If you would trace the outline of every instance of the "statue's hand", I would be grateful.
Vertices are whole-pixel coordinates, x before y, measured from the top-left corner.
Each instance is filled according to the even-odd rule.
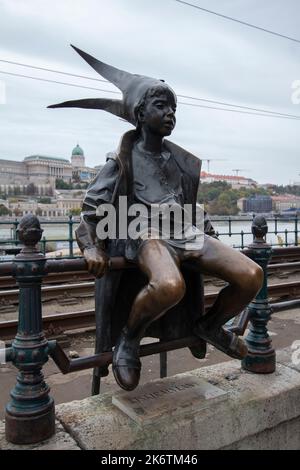
[[[105,251],[95,246],[89,248],[85,248],[83,253],[86,261],[88,265],[88,271],[96,277],[102,277],[108,269],[108,265],[109,259]]]

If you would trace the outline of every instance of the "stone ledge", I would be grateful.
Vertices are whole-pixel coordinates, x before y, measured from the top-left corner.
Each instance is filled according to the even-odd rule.
[[[292,420],[281,423],[275,427],[254,435],[241,440],[230,445],[222,448],[219,450],[277,450],[300,450],[300,417]]]
[[[153,450],[194,449],[300,449],[300,367],[293,364],[291,357],[293,352],[289,347],[277,353],[278,362],[276,372],[268,375],[256,375],[241,370],[239,361],[231,361],[177,375],[172,378],[200,378],[227,392],[226,400],[209,403],[205,409],[193,407],[192,411],[180,414],[174,420],[174,415],[164,414],[152,423],[138,424],[113,405],[111,393],[62,404],[56,407],[57,425],[57,434],[43,443],[30,446],[17,446],[7,443],[4,437],[4,422],[0,423],[0,449],[71,449],[123,450],[138,449]]]
[[[169,449],[209,449],[232,448],[244,440],[244,446],[249,436],[258,436],[268,430],[274,430],[278,426],[300,417],[300,373],[286,365],[278,363],[277,370],[274,374],[264,375],[255,375],[241,370],[239,361],[231,361],[181,374],[173,377],[200,377],[229,393],[228,399],[198,411],[194,409],[192,415],[186,415],[176,419],[167,415],[151,424],[140,426],[111,404],[111,395],[107,394],[59,405],[56,412],[59,419],[83,449],[127,450],[132,449],[162,450]],[[288,448],[289,442],[276,444],[276,438],[272,448]],[[284,362],[290,364],[290,360],[285,354]],[[255,449],[257,440],[253,437],[252,442]],[[297,445],[300,449],[300,436],[299,441]]]

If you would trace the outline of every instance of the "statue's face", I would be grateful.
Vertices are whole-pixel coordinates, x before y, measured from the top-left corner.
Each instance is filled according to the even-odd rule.
[[[175,126],[176,122],[175,114],[176,112],[176,99],[172,92],[167,88],[155,96],[151,96],[147,98],[139,117],[140,124],[146,132],[148,130],[154,134],[158,134],[163,137],[171,134]]]

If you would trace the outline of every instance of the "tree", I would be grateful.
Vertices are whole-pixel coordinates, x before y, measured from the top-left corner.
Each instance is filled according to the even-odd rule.
[[[73,173],[73,180],[74,182],[79,183],[80,182],[80,178],[78,174],[79,173],[75,173],[74,175]]]
[[[79,208],[73,208],[75,209],[71,209],[69,212],[69,215],[72,215],[77,216],[81,214],[81,209]]]
[[[21,193],[20,186],[14,186],[14,192],[13,190],[14,194],[15,195],[20,195]]]
[[[26,190],[26,192],[28,196],[32,196],[38,193],[38,189],[35,185],[35,184],[31,182],[27,187]]]
[[[40,197],[38,200],[39,203],[44,204],[50,204],[51,202],[51,198],[49,197]]]
[[[19,208],[15,208],[13,211],[13,212],[16,217],[21,216],[22,216],[22,212]]]
[[[72,183],[68,183],[63,180],[64,179],[57,178],[56,181],[56,189],[72,189],[73,187]]]
[[[12,214],[10,210],[5,206],[2,204],[0,204],[0,216],[5,216],[10,215]]]

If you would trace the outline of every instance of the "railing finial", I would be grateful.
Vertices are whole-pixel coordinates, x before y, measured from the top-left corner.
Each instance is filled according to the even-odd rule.
[[[19,239],[25,246],[32,249],[41,239],[43,231],[41,228],[39,220],[36,216],[31,214],[27,214],[21,219],[18,230]]]
[[[268,232],[268,227],[267,222],[264,216],[260,215],[256,215],[253,220],[251,228],[252,233],[254,238],[253,243],[256,244],[265,243],[265,237]]]

